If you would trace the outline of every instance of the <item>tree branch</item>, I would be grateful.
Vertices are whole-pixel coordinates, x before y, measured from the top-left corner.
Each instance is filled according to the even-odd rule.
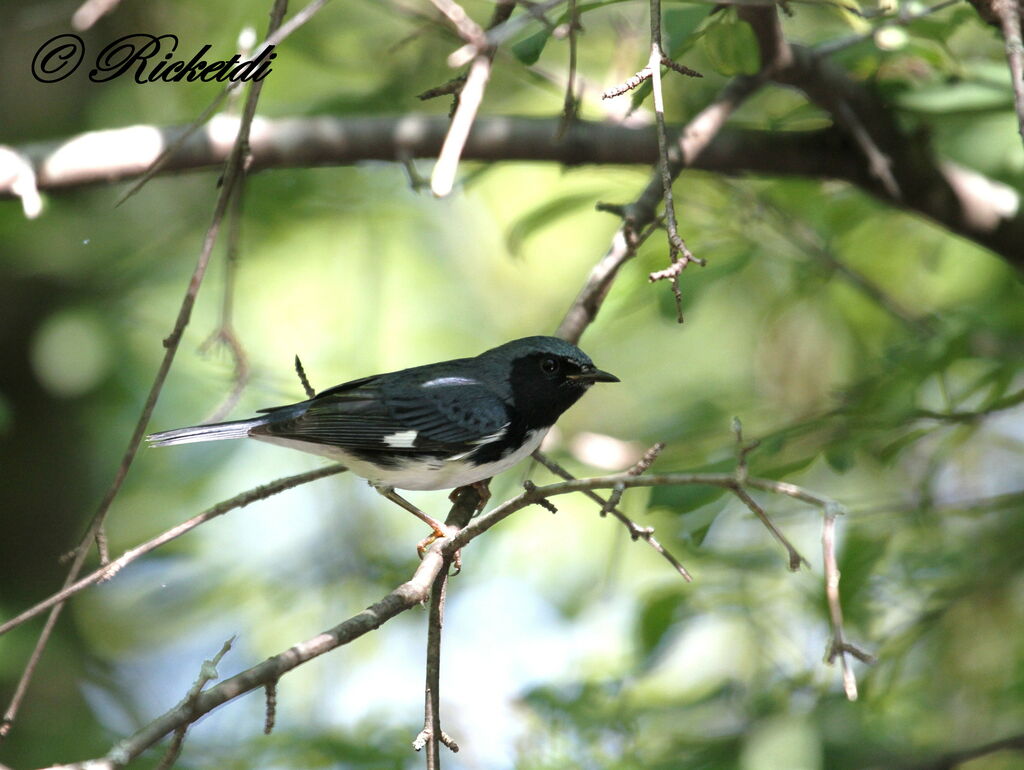
[[[437,540],[426,552],[422,561],[411,578],[365,610],[331,628],[189,698],[116,745],[105,758],[87,764],[92,769],[114,770],[121,767],[166,736],[187,726],[218,707],[253,690],[272,686],[288,671],[378,628],[393,617],[426,601],[437,578],[460,550],[489,529],[515,512],[555,496],[590,490],[673,485],[711,485],[734,491],[747,487],[792,497],[827,510],[835,510],[836,502],[789,483],[757,478],[747,478],[741,482],[733,473],[674,473],[644,476],[627,473],[559,482],[544,486],[533,486],[484,515],[469,519],[479,502],[479,492],[471,487],[460,490],[446,524],[458,531],[455,535]]]
[[[240,188],[245,171],[249,135],[263,82],[259,80],[252,82],[225,167],[221,187],[210,223],[171,332],[163,341],[165,352],[116,473],[90,522],[85,535],[75,549],[72,563],[64,582],[65,589],[74,583],[82,568],[91,543],[95,541],[100,545],[101,557],[106,558],[104,525],[111,506],[119,492],[133,462],[187,326],[222,224],[232,198]],[[39,636],[0,724],[0,740],[9,733],[33,675],[62,610],[63,604],[58,602],[53,607]],[[275,0],[271,13],[268,35],[272,35],[279,27],[287,5],[286,0]]]
[[[862,153],[841,129],[778,133],[720,128],[738,99],[758,86],[754,78],[736,78],[719,97],[681,130],[676,145],[687,166],[716,173],[797,176],[844,180],[893,205],[926,216],[947,229],[984,246],[1024,272],[1024,215],[1017,192],[966,168],[934,160],[921,147],[907,149],[914,162],[900,162],[900,153],[891,153],[903,198],[894,201],[865,167]],[[379,118],[298,118],[255,121],[250,141],[251,170],[351,164],[367,160],[399,161],[405,158],[436,158],[449,124],[444,117],[407,116]],[[138,178],[165,147],[180,139],[185,127],[136,126],[81,134],[62,141],[29,144],[0,153],[0,198],[19,198],[15,180],[25,177],[3,173],[16,161],[34,172],[39,191],[53,191]],[[521,160],[558,162],[570,166],[585,164],[654,164],[657,158],[655,129],[575,120],[560,143],[553,140],[558,119],[478,117],[463,149],[462,160],[492,161]],[[208,170],[227,159],[234,134],[222,118],[191,135],[170,155],[160,174]]]
[[[276,480],[247,491],[219,503],[199,514],[169,529],[157,536],[125,552],[117,558],[14,617],[0,624],[0,636],[90,586],[113,578],[121,569],[141,557],[189,532],[205,522],[229,512],[297,486],[345,471],[345,466],[332,465],[326,467]]]

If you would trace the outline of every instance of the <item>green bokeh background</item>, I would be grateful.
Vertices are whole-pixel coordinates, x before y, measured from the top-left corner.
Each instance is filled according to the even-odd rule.
[[[839,528],[847,636],[880,657],[874,666],[857,665],[861,700],[844,700],[837,670],[820,662],[829,631],[822,586],[819,512],[786,499],[757,496],[812,564],[791,575],[782,552],[744,507],[717,492],[687,487],[627,492],[623,507],[660,536],[697,577],[691,586],[584,499],[560,498],[558,515],[526,509],[472,544],[450,589],[442,679],[443,720],[464,748],[446,766],[472,768],[891,768],[1017,733],[1024,719],[1024,581],[1021,570],[1024,413],[1017,407],[964,423],[920,418],[919,410],[984,410],[1022,387],[1024,300],[1019,274],[996,256],[844,185],[820,180],[733,179],[686,172],[675,187],[683,236],[709,266],[683,275],[685,325],[677,325],[669,287],[646,282],[667,258],[658,235],[625,268],[581,347],[624,383],[595,389],[561,421],[551,453],[581,476],[617,462],[592,435],[610,436],[635,455],[657,440],[668,442],[657,471],[733,468],[732,416],[763,444],[751,457],[752,472],[805,485],[848,506]],[[635,198],[650,169],[463,164],[464,184],[445,201],[412,190],[399,164],[369,163],[351,167],[266,171],[247,181],[233,324],[251,361],[252,378],[232,416],[302,397],[290,364],[297,353],[318,390],[353,377],[477,352],[514,337],[553,331],[618,225],[591,204]],[[125,184],[49,194],[41,217],[27,221],[16,201],[0,203],[0,615],[9,618],[57,589],[65,571],[56,558],[75,544],[113,475],[162,354],[215,201],[217,172],[157,178],[119,207]],[[0,760],[17,769],[95,757],[181,699],[206,659],[232,634],[238,638],[219,668],[229,676],[359,611],[412,574],[421,525],[344,475],[296,489],[214,521],[70,601]],[[415,611],[287,676],[279,685],[277,730],[262,736],[263,701],[255,694],[222,708],[190,731],[179,767],[420,767],[409,747],[421,719],[425,612]],[[872,80],[905,124],[927,131],[939,152],[1020,192],[1024,162],[999,40],[966,9],[955,7],[906,29],[902,45],[886,51],[869,38],[837,59],[855,77]],[[264,116],[444,114],[448,104],[417,102],[414,94],[446,80],[454,36],[395,4],[332,3],[281,47],[259,107]],[[65,30],[75,3],[7,2],[0,9],[0,141],[13,146],[139,123],[188,123],[217,92],[209,85],[33,81],[26,67],[39,43]],[[110,551],[117,554],[218,501],[270,479],[321,466],[321,459],[239,441],[141,452],[109,517]],[[217,325],[226,267],[219,249],[150,426],[158,430],[202,421],[230,391],[232,364],[225,350],[199,351]],[[267,7],[234,1],[124,4],[83,36],[89,51],[132,31],[175,32],[188,52],[208,43],[227,59],[243,26],[264,29]],[[625,111],[595,95],[645,62],[646,5],[599,2],[585,11],[579,69],[588,86],[582,116],[597,119]],[[706,6],[665,4],[670,48],[707,77],[699,81],[666,80],[669,121],[681,122],[709,101],[745,56],[728,48],[728,18],[703,38],[691,36]],[[567,49],[553,39],[531,69],[503,50],[483,106],[486,114],[558,115]],[[739,110],[736,125],[785,131],[826,125],[828,119],[793,92],[770,88]],[[809,44],[866,31],[869,23],[829,8],[797,6],[786,33]],[[38,620],[0,638],[0,694],[10,696],[42,622]],[[820,257],[823,252],[869,278],[914,320],[896,318]],[[551,477],[524,465],[494,482],[495,499],[513,494],[527,474],[540,483]],[[1021,758],[1003,752],[969,767],[1010,768]],[[442,513],[445,493],[414,493],[418,505]],[[476,19],[490,13],[483,2],[465,5]],[[161,752],[151,751],[136,766],[156,766]]]

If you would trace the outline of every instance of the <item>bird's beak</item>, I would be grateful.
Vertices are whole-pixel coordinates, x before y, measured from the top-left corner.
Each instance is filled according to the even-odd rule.
[[[568,379],[587,383],[602,382],[620,382],[620,379],[611,373],[601,370],[595,368],[583,371],[577,374],[569,375]]]

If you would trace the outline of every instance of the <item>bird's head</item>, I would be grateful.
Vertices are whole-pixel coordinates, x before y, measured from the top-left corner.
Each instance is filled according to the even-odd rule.
[[[506,378],[514,406],[533,427],[550,426],[596,382],[620,382],[617,377],[596,367],[590,357],[574,345],[557,337],[534,336],[514,340],[480,355],[481,362],[493,370],[495,375]]]

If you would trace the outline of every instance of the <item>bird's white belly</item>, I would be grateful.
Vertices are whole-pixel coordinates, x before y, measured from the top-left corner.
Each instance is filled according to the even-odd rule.
[[[324,456],[342,463],[352,472],[378,486],[387,486],[409,490],[428,490],[451,489],[472,484],[491,477],[512,467],[533,453],[540,445],[549,428],[529,432],[524,443],[520,448],[493,462],[475,466],[464,459],[449,460],[439,459],[413,459],[403,464],[377,467],[335,446],[266,435],[251,435],[258,440]]]

